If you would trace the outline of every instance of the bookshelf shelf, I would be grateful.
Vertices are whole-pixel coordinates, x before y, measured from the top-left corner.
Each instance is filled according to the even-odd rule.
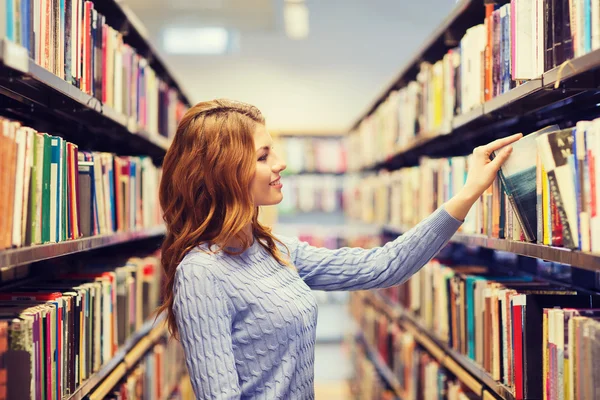
[[[112,378],[119,379],[123,376],[132,365],[127,365],[126,360],[135,348],[138,356],[134,361],[137,362],[165,331],[164,325],[160,326],[165,320],[165,315],[161,314],[155,321],[151,318],[145,322],[141,329],[134,333],[118,351],[112,359],[104,365],[78,388],[67,400],[82,400],[92,393],[99,394],[100,389],[99,384],[112,375]],[[109,391],[114,385],[110,386],[106,385]],[[143,348],[138,347],[140,344],[144,344]]]
[[[371,343],[360,333],[356,337],[356,341],[362,345],[367,355],[367,357],[371,362],[381,377],[389,387],[393,390],[395,395],[400,399],[404,398],[404,394],[398,381],[391,369],[387,366]]]
[[[596,254],[549,246],[532,243],[515,241],[488,237],[480,235],[470,235],[458,233],[451,238],[451,242],[467,245],[514,253],[520,255],[560,263],[566,264],[580,268],[595,271],[600,270],[600,255]],[[405,228],[397,228],[386,224],[383,229],[387,232],[397,235],[399,235],[409,230]]]
[[[481,118],[485,116],[484,109],[484,105],[482,104],[465,113],[458,115],[453,119],[452,124],[453,129],[455,130],[463,128],[476,120]]]
[[[401,322],[403,327],[412,334],[417,342],[423,347],[445,367],[449,370],[467,386],[477,394],[482,395],[485,391],[493,393],[496,396],[508,400],[514,400],[514,396],[509,388],[493,379],[489,374],[478,365],[467,357],[459,353],[437,338],[425,328],[421,325],[419,321],[401,307],[392,304],[380,294],[372,291],[362,292],[363,299],[388,316],[391,320]]]
[[[5,268],[26,264],[76,253],[129,242],[164,235],[165,231],[165,226],[156,227],[135,232],[131,232],[101,235],[57,243],[38,245],[8,250],[0,251],[0,267]]]
[[[516,102],[541,90],[543,85],[542,79],[535,79],[527,82],[521,85],[516,87],[509,91],[493,98],[483,104],[483,114],[489,114],[500,113],[505,114],[507,108],[514,106]]]
[[[19,106],[10,107],[11,111],[21,114],[20,118],[40,120],[51,133],[57,128],[74,133],[81,126],[97,135],[97,140],[114,139],[120,142],[119,148],[125,152],[123,143],[134,151],[148,154],[154,157],[163,156],[169,145],[168,139],[157,134],[152,134],[138,129],[130,123],[128,117],[120,113],[38,65],[29,58],[25,49],[5,39],[0,39],[0,66],[3,70],[3,77],[0,81],[0,94],[7,98],[16,102]],[[25,65],[27,68],[18,68]]]
[[[579,77],[600,67],[600,48],[584,55],[565,62],[565,65],[556,67],[543,74],[543,85],[547,87],[553,87],[557,81],[564,82],[572,79],[576,79]]]

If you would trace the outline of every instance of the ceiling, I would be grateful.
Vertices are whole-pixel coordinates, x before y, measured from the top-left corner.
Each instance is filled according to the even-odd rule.
[[[144,24],[162,57],[192,102],[224,97],[252,103],[262,110],[272,131],[301,133],[346,132],[417,50],[427,37],[452,9],[454,1],[448,0],[305,0],[310,12],[310,36],[303,40],[292,40],[286,37],[283,22],[283,0],[158,0],[125,0]],[[239,31],[239,50],[232,54],[213,56],[186,56],[166,54],[161,47],[160,32],[168,26],[221,26]]]

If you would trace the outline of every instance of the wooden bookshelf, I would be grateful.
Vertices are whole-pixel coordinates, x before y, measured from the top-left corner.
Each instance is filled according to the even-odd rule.
[[[112,359],[101,367],[99,371],[94,374],[81,385],[67,400],[77,400],[98,398],[100,399],[104,397],[127,372],[130,368],[138,362],[143,356],[160,338],[166,332],[165,319],[165,315],[161,314],[155,321],[153,317],[146,321],[140,330],[134,333],[118,351]]]
[[[366,291],[358,294],[367,302],[394,321],[401,324],[403,328],[413,335],[416,341],[436,359],[442,365],[455,375],[462,383],[479,396],[484,396],[484,392],[489,396],[510,400],[514,400],[514,396],[510,388],[495,380],[480,366],[472,360],[456,351],[440,340],[427,329],[423,327],[417,319],[401,307],[390,303],[385,297],[376,292]]]
[[[563,248],[548,246],[535,243],[524,242],[493,238],[481,235],[472,235],[457,233],[450,239],[451,242],[463,244],[469,246],[481,247],[499,251],[510,252],[519,255],[560,263],[566,264],[583,269],[595,271],[600,270],[600,254],[596,254]],[[396,235],[400,235],[408,231],[408,228],[385,225],[383,231]]]
[[[393,372],[385,363],[373,345],[366,339],[362,333],[358,333],[355,339],[364,349],[368,359],[373,365],[380,376],[384,381],[393,391],[396,396],[401,399],[405,397],[404,393],[397,378],[395,376]]]
[[[365,171],[383,169],[393,170],[416,164],[421,156],[443,157],[465,155],[471,152],[475,146],[512,132],[528,133],[537,130],[541,121],[547,125],[576,114],[583,120],[596,111],[591,111],[600,100],[600,94],[597,89],[600,76],[600,48],[584,55],[568,61],[562,66],[551,69],[537,79],[529,81],[474,108],[460,115],[455,116],[451,124],[451,131],[441,135],[419,134],[410,145],[396,151],[385,159],[364,167]],[[373,113],[392,91],[404,87],[410,80],[415,80],[421,61],[435,62],[441,60],[448,49],[455,47],[468,28],[484,21],[484,0],[463,0],[458,3],[448,17],[423,45],[419,51],[401,70],[400,74],[390,83],[352,126],[351,130],[356,129],[364,118]]]
[[[0,268],[6,268],[31,263],[72,254],[139,240],[162,236],[166,231],[164,225],[139,231],[100,235],[56,243],[45,244],[0,251]]]

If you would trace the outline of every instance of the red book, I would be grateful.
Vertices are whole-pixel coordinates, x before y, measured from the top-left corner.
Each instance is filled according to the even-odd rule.
[[[102,88],[102,96],[101,98],[103,103],[107,103],[107,93],[106,89],[107,85],[107,79],[106,75],[107,67],[107,49],[108,27],[105,23],[100,29],[102,29]]]
[[[86,67],[84,71],[85,81],[85,93],[92,94],[92,62],[92,55],[93,49],[91,48],[92,44],[91,37],[92,37],[91,28],[91,24],[93,4],[91,1],[86,1],[85,4],[84,22],[85,26],[84,32],[85,36],[84,38],[85,42],[85,52],[84,56],[86,61],[85,65]]]
[[[61,297],[62,297],[62,293],[58,292],[49,293],[33,292],[0,292],[0,301],[53,301]]]
[[[563,240],[562,225],[560,217],[556,203],[553,195],[551,193],[550,198],[551,215],[552,227],[552,246],[563,247]]]
[[[492,16],[494,9],[494,4],[485,4],[485,11],[486,15],[485,17],[487,32],[487,44],[485,50],[485,65],[484,96],[484,100],[487,101],[492,98],[493,90],[493,56],[492,52],[493,40],[493,22],[494,20]]]
[[[513,342],[514,364],[514,369],[513,367],[514,374],[515,400],[522,400],[524,397],[524,388],[523,375],[524,371],[523,366],[522,330],[523,326],[522,315],[522,305],[512,305],[512,312]]]

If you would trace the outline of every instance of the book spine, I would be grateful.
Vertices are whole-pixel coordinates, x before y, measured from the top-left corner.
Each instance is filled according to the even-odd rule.
[[[572,59],[574,56],[574,51],[572,37],[571,16],[570,3],[573,0],[562,0],[563,22],[562,21],[563,49],[563,57],[564,61]]]
[[[543,180],[541,161],[539,154],[536,157],[536,201],[537,223],[537,233],[536,237],[539,244],[543,243],[544,239],[544,224],[543,201],[543,186],[542,182]]]
[[[547,71],[551,69],[555,66],[554,55],[554,35],[553,30],[552,7],[552,0],[544,0],[544,29],[545,47],[544,70]]]

